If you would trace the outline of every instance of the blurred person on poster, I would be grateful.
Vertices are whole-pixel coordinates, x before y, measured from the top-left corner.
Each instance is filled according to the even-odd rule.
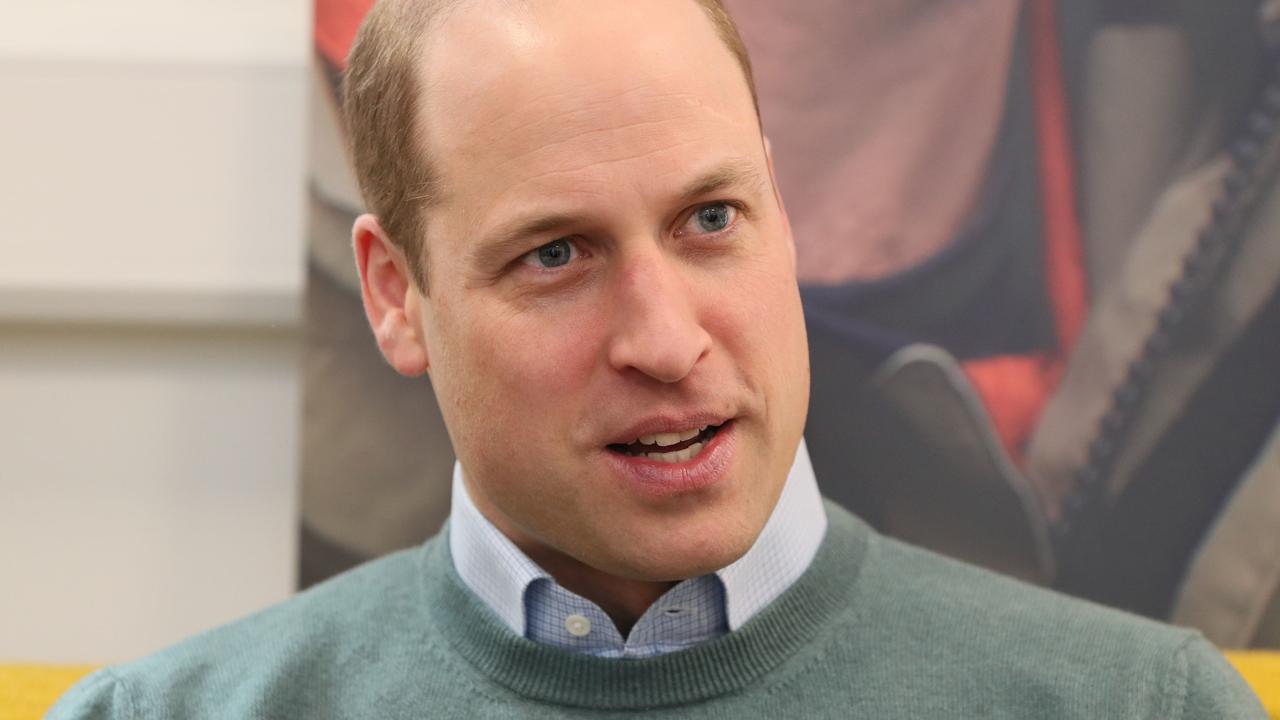
[[[1280,465],[1280,342],[1280,196],[1275,191],[1280,109],[1276,2],[1004,2],[844,3],[815,0],[785,5],[742,0],[739,14],[749,47],[774,61],[759,64],[762,107],[796,233],[814,376],[807,440],[825,492],[893,536],[1118,607],[1200,628],[1223,647],[1280,647]]]
[[[633,711],[680,717],[955,717],[1262,717],[1262,708],[1219,653],[1201,635],[1075,600],[892,540],[821,496],[803,436],[809,408],[809,349],[796,274],[796,249],[761,123],[750,62],[735,25],[718,0],[559,0],[515,4],[498,0],[383,0],[363,20],[344,78],[344,112],[361,192],[370,211],[355,219],[352,236],[364,310],[380,354],[400,375],[429,378],[456,454],[448,528],[421,547],[375,560],[273,608],[138,661],[97,672],[72,690],[51,717],[253,717],[586,716]]]

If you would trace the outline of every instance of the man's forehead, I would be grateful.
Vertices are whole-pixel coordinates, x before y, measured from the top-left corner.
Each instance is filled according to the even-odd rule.
[[[534,3],[470,2],[446,21],[429,44],[422,62],[424,101],[420,105],[419,127],[437,169],[488,162],[508,164],[554,148],[559,143],[577,143],[585,161],[616,159],[693,134],[722,134],[726,125],[753,129],[756,122],[753,102],[742,71],[699,5],[691,0],[552,0]]]

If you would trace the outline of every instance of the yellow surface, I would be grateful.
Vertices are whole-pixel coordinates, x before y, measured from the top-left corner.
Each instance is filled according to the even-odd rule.
[[[0,664],[0,720],[39,720],[53,704],[57,698],[82,677],[97,668],[90,666],[60,666],[8,665]]]
[[[1226,653],[1227,658],[1235,667],[1260,697],[1271,718],[1280,720],[1280,652],[1260,652],[1233,651]]]
[[[93,670],[94,666],[62,666],[6,665],[0,664],[0,720],[39,720],[58,698],[78,680]],[[1271,717],[1280,720],[1280,652],[1226,652],[1228,659],[1258,694]]]

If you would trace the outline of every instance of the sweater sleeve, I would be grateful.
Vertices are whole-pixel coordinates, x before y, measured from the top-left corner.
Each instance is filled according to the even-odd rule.
[[[127,685],[109,668],[96,671],[79,682],[63,695],[45,716],[45,720],[121,720],[137,718]]]
[[[1216,719],[1227,720],[1267,720],[1267,714],[1256,695],[1217,649],[1197,633],[1179,648],[1175,664],[1176,672],[1180,672],[1182,682],[1173,684],[1183,688],[1182,713],[1178,716],[1184,720]]]

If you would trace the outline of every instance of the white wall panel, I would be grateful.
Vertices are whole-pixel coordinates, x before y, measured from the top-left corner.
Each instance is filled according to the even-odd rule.
[[[310,49],[310,1],[299,0],[0,0],[0,56],[68,60],[80,59],[122,61],[192,62],[201,64],[262,66],[275,64],[297,66]]]
[[[288,336],[252,332],[11,327],[0,330],[0,576],[0,661],[99,662],[132,658],[286,597],[293,588],[297,399],[294,344]]]
[[[0,272],[0,661],[101,662],[129,659],[285,598],[292,592],[296,553],[297,327],[304,262],[302,213],[310,24],[308,0],[0,0]]]
[[[37,290],[94,291],[98,296],[91,307],[98,309],[105,293],[188,292],[203,296],[236,293],[296,295],[301,283],[304,122],[307,75],[305,69],[0,60],[0,85],[5,91],[7,111],[0,113],[0,157],[6,158],[0,178],[0,244],[6,252],[0,266],[0,313],[10,302],[4,296]]]

